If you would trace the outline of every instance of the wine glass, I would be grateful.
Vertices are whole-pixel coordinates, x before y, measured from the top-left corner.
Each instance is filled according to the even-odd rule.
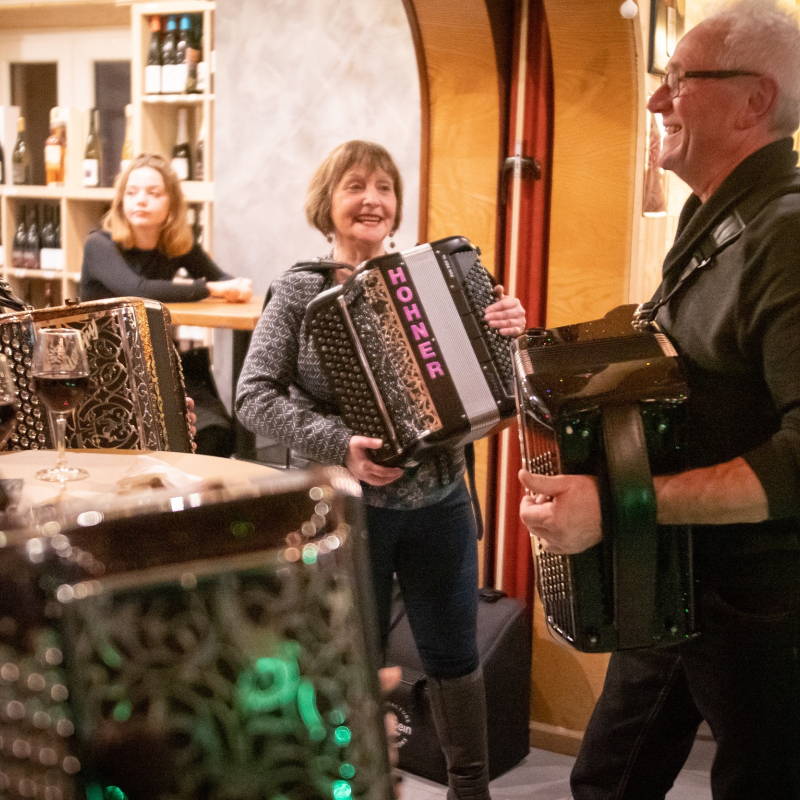
[[[16,426],[17,401],[16,388],[12,375],[12,369],[5,355],[0,354],[0,450],[4,449]]]
[[[68,414],[72,414],[83,398],[88,387],[89,377],[88,362],[80,331],[70,328],[42,328],[36,334],[31,373],[34,382],[33,389],[54,419],[58,454],[55,467],[41,470],[35,476],[43,481],[64,482],[79,480],[88,477],[88,473],[82,469],[68,466],[66,462],[65,449],[66,419]]]

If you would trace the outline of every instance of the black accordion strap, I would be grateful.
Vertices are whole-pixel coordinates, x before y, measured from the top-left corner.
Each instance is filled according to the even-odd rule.
[[[656,614],[656,594],[658,558],[658,538],[656,516],[656,501],[639,404],[633,403],[606,406],[603,410],[602,422],[611,510],[610,530],[604,530],[604,538],[610,535],[613,555],[613,592],[619,649],[639,646],[652,637]]]
[[[345,269],[351,271],[354,269],[351,265],[329,259],[319,259],[314,261],[302,262],[298,262],[288,269],[287,272],[304,272],[302,271],[314,272],[323,274],[328,273],[332,273],[339,269]],[[273,292],[272,285],[270,285],[265,296],[264,302],[262,306],[262,313],[272,298]]]
[[[0,280],[0,308],[5,308],[17,311],[31,310],[33,307],[16,296],[7,282]]]
[[[654,320],[657,312],[683,287],[690,276],[711,263],[716,255],[738,239],[748,224],[772,201],[787,194],[800,193],[800,179],[796,175],[792,181],[778,188],[772,185],[748,195],[735,206],[700,242],[686,266],[681,272],[675,284],[666,292],[665,281],[661,283],[652,300],[639,306],[634,316],[634,325],[641,325]]]
[[[473,442],[469,442],[465,446],[464,450],[468,483],[473,513],[475,518],[478,541],[482,539],[484,533],[484,529],[479,499],[477,490],[475,470],[475,450]]]

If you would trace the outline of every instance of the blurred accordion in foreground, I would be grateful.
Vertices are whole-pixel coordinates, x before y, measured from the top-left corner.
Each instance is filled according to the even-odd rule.
[[[81,331],[90,367],[89,385],[86,396],[67,423],[66,447],[71,448],[99,448],[163,450],[192,452],[183,379],[172,339],[169,311],[159,302],[128,297],[34,310],[24,309],[0,315],[0,344],[12,367],[19,399],[16,430],[7,444],[8,449],[53,448],[53,440],[45,409],[31,389],[30,369],[36,330],[47,327],[72,327]],[[2,305],[8,305],[15,301],[2,297]]]
[[[479,253],[464,237],[452,237],[364,262],[345,283],[320,294],[308,306],[305,324],[320,354],[320,360],[338,400],[341,416],[354,433],[383,439],[384,445],[373,455],[376,462],[392,466],[410,465],[425,448],[444,443],[458,445],[484,437],[514,415],[513,372],[508,337],[501,336],[483,320],[483,310],[496,300],[490,276],[480,262]]]
[[[0,790],[1,796],[69,800],[388,800],[393,797],[377,676],[377,646],[358,486],[343,469],[285,473],[251,482],[213,487],[187,495],[163,492],[102,506],[73,503],[34,530],[9,536],[0,554]]]
[[[621,306],[599,320],[551,329],[531,329],[513,343],[523,468],[538,474],[588,474],[597,476],[603,515],[603,542],[579,554],[566,556],[547,553],[532,539],[538,587],[549,628],[579,651],[598,652],[678,643],[695,633],[689,526],[657,526],[652,475],[682,471],[687,389],[674,347],[652,323],[637,329],[633,327],[635,306]]]

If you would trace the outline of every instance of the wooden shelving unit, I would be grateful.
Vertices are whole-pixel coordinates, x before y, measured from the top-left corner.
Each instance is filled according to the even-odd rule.
[[[215,3],[204,0],[166,0],[162,2],[132,2],[128,11],[132,35],[131,93],[135,153],[156,152],[169,158],[176,138],[178,108],[187,107],[190,142],[194,153],[204,120],[206,129],[204,181],[184,181],[183,190],[188,202],[199,210],[204,233],[204,247],[212,253],[214,187],[213,182],[213,16]],[[56,304],[77,298],[84,241],[90,232],[98,227],[113,198],[113,188],[86,189],[81,184],[80,162],[87,131],[88,111],[70,110],[68,127],[68,168],[65,186],[17,186],[11,184],[11,157],[16,127],[16,111],[5,106],[1,121],[4,134],[7,184],[0,186],[0,214],[2,237],[0,249],[0,273],[17,295],[40,307],[48,301]],[[149,19],[154,13],[162,16],[190,14],[203,16],[203,51],[201,59],[208,65],[206,92],[199,94],[144,95],[144,76],[150,33]],[[64,270],[16,270],[12,263],[12,250],[15,231],[24,205],[33,203],[59,205]],[[41,3],[31,9],[6,8],[0,0],[0,25],[25,22],[32,27],[38,27],[39,18],[48,19],[57,4]],[[70,19],[88,19],[119,20],[120,6],[103,1],[69,4],[71,15],[62,22],[66,25]]]

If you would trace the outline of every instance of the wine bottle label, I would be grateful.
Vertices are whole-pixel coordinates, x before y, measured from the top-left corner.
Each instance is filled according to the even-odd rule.
[[[44,149],[45,155],[45,164],[60,169],[62,161],[62,149],[60,145],[55,144],[53,145],[46,145]]]
[[[202,93],[206,91],[207,87],[207,63],[203,61],[198,62],[196,70],[197,74],[196,83],[196,91]]]
[[[185,93],[187,84],[188,72],[188,65],[184,62],[183,64],[173,65],[174,93]]]
[[[65,251],[61,248],[42,248],[40,254],[41,270],[63,271],[65,268]]]
[[[83,187],[99,187],[99,163],[98,159],[83,159]]]
[[[12,252],[12,267],[15,269],[24,269],[24,259],[25,255],[23,250],[19,249],[14,249]]]
[[[180,180],[188,180],[189,174],[189,162],[187,158],[183,157],[172,158],[171,165]]]
[[[162,67],[159,65],[150,65],[145,67],[145,93],[150,94],[159,94],[162,90]]]
[[[174,65],[163,65],[161,68],[161,93],[170,94],[175,93],[174,84]]]
[[[25,167],[23,164],[15,163],[12,166],[12,180],[15,185],[20,185],[25,183]]]
[[[26,269],[40,269],[39,250],[26,249],[24,252],[23,261],[23,267]]]

